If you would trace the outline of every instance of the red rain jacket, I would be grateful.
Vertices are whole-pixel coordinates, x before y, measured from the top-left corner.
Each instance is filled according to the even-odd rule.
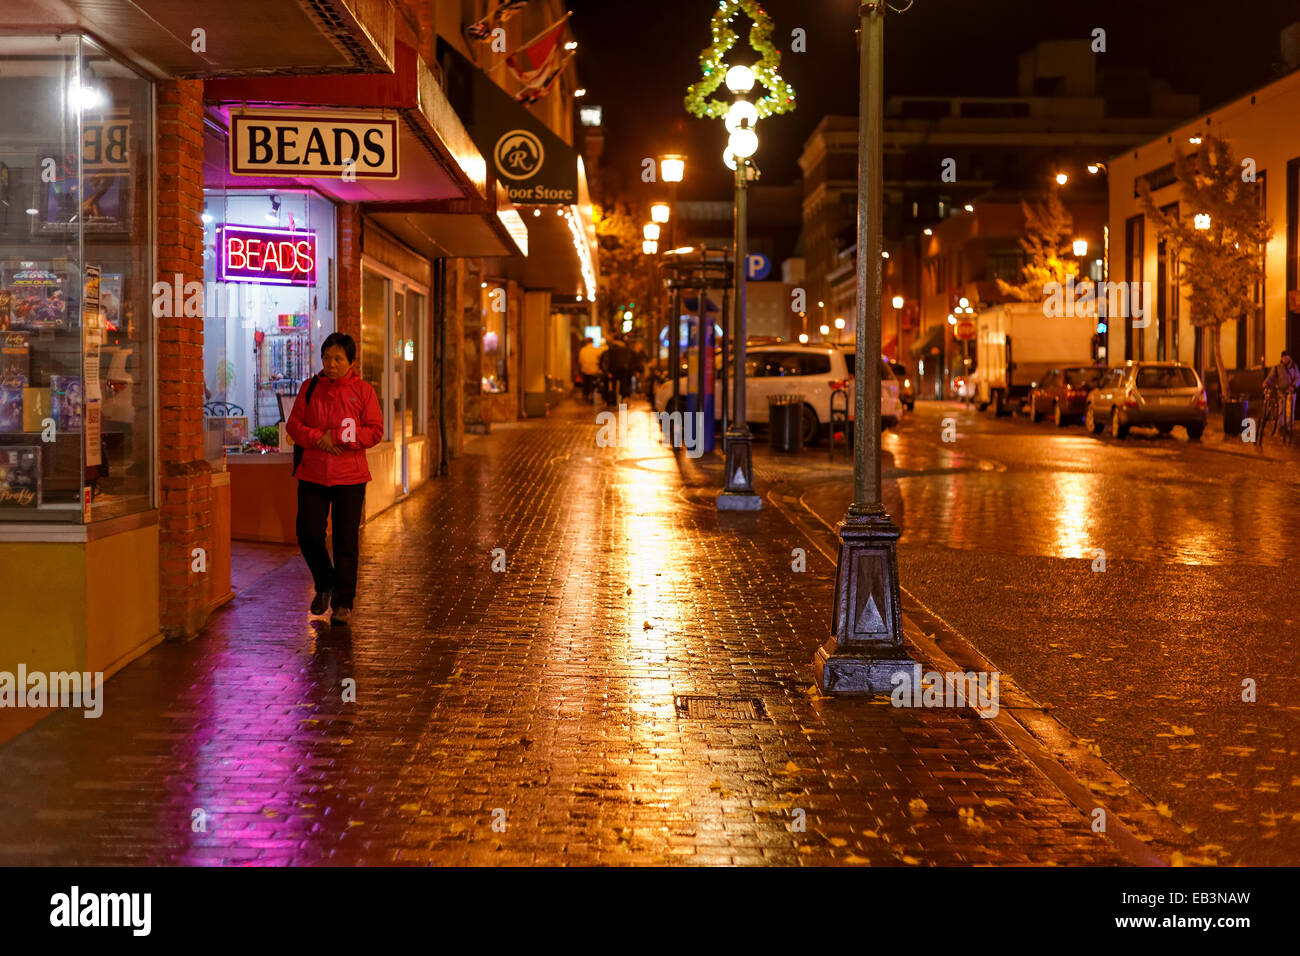
[[[308,404],[306,394],[312,379],[305,380],[298,393],[285,429],[293,441],[303,447],[302,461],[295,478],[329,486],[366,483],[372,480],[365,451],[383,439],[384,419],[374,388],[350,369],[335,383],[322,373],[316,376],[317,385]],[[343,451],[336,455],[318,448],[316,442],[326,430]],[[344,441],[345,429],[351,441]]]

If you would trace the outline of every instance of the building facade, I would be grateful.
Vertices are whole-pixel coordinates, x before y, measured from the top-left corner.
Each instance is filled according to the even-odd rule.
[[[72,2],[76,22],[46,22],[47,7],[11,8],[0,15],[0,194],[0,345],[0,669],[115,671],[167,636],[192,636],[231,594],[232,540],[293,541],[294,485],[280,427],[300,383],[320,370],[319,345],[332,330],[349,333],[359,344],[357,371],[377,389],[385,415],[386,439],[370,451],[370,516],[442,472],[473,423],[546,412],[547,375],[568,367],[567,338],[552,334],[566,302],[594,299],[597,259],[580,159],[572,150],[576,77],[571,58],[553,56],[546,77],[518,76],[500,64],[510,52],[566,27],[559,3],[530,4],[528,12],[496,25],[484,0],[439,2],[236,0],[194,11],[195,27],[181,40],[158,4],[147,0],[114,9]],[[438,53],[441,38],[515,108],[503,121],[535,138],[555,136],[552,171],[570,185],[529,202],[512,200],[513,189],[542,175],[541,163],[508,180],[497,158],[513,154],[474,139],[483,116],[455,105]],[[475,23],[490,32],[478,48],[465,32]]]
[[[1293,120],[1300,110],[1300,72],[1292,72],[1269,85],[1169,130],[1166,134],[1116,156],[1109,163],[1109,225],[1111,241],[1110,277],[1153,284],[1156,309],[1146,328],[1115,325],[1111,338],[1112,360],[1169,358],[1191,363],[1205,377],[1213,368],[1213,348],[1203,331],[1190,325],[1197,305],[1175,281],[1170,248],[1141,211],[1136,182],[1145,176],[1158,209],[1173,211],[1180,203],[1180,190],[1173,176],[1174,147],[1193,153],[1198,138],[1209,133],[1228,141],[1237,160],[1250,162],[1259,203],[1272,226],[1272,236],[1262,253],[1265,280],[1255,293],[1256,314],[1244,321],[1230,321],[1223,326],[1222,347],[1226,369],[1235,370],[1276,362],[1281,350],[1300,351],[1300,240],[1300,131]],[[1179,209],[1184,217],[1196,211]],[[1208,375],[1209,384],[1215,384],[1216,375]]]

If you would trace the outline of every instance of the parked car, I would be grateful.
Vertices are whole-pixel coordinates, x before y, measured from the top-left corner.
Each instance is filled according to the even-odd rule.
[[[909,374],[904,366],[898,363],[890,363],[889,367],[900,384],[899,393],[900,402],[907,411],[913,411],[915,404],[915,389]]]
[[[1027,401],[1026,410],[1031,422],[1037,422],[1042,415],[1050,415],[1058,427],[1063,426],[1067,420],[1084,417],[1089,393],[1100,385],[1106,376],[1107,369],[1094,366],[1077,366],[1050,370],[1045,377],[1031,388]]]
[[[807,445],[814,444],[829,431],[831,419],[830,408],[831,393],[841,389],[847,392],[850,418],[853,410],[852,393],[854,354],[825,343],[806,344],[790,343],[747,347],[746,366],[746,411],[750,425],[767,425],[769,421],[768,396],[797,392],[804,397],[802,419],[803,442]],[[898,382],[882,358],[880,362],[882,423],[886,428],[896,425],[902,414]],[[655,394],[654,407],[656,411],[671,411],[672,385],[670,381],[660,385]],[[720,419],[721,405],[720,371],[715,377],[715,412]],[[688,383],[684,376],[680,381],[679,393],[685,395]]]
[[[1207,420],[1207,398],[1201,379],[1191,367],[1177,362],[1129,361],[1124,367],[1110,369],[1099,386],[1088,394],[1084,424],[1094,435],[1109,427],[1114,438],[1124,438],[1132,426],[1153,426],[1166,435],[1177,425],[1184,425],[1191,440],[1198,440],[1204,432]]]

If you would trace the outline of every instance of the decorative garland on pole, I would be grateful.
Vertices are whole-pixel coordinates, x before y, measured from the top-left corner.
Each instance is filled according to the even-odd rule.
[[[773,21],[756,0],[719,0],[718,8],[712,19],[713,44],[701,52],[700,61],[703,77],[689,88],[685,101],[686,110],[694,116],[709,118],[725,118],[731,103],[710,97],[723,83],[728,68],[723,59],[736,43],[737,35],[730,25],[736,15],[743,12],[754,22],[749,33],[749,45],[762,56],[757,63],[750,65],[756,77],[756,91],[759,84],[767,91],[762,98],[751,99],[761,119],[795,109],[795,91],[779,74],[780,52],[771,39]]]

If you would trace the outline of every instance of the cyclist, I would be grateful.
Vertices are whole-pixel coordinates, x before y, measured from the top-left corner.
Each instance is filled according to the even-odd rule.
[[[1264,381],[1264,388],[1275,387],[1281,399],[1281,409],[1278,424],[1289,431],[1293,420],[1295,395],[1300,386],[1300,369],[1286,350],[1283,350],[1278,364],[1273,367]]]

